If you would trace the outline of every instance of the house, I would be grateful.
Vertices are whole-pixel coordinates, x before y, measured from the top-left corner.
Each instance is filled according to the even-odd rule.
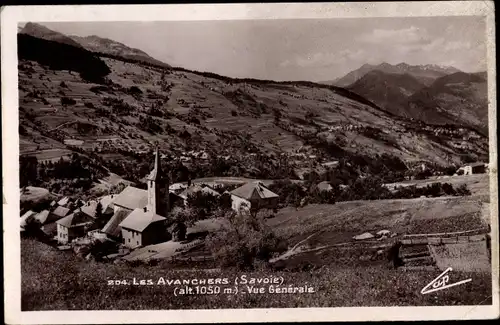
[[[110,206],[111,201],[110,200],[109,202],[107,198],[106,199],[102,199],[98,201],[90,201],[85,204],[80,208],[82,212],[93,218],[96,218],[97,206],[100,201],[101,203],[101,213],[103,216],[107,216],[111,217],[114,213],[114,209]]]
[[[112,195],[108,195],[101,197],[99,201],[100,201],[102,208],[103,215],[104,214],[112,214],[114,210],[114,204],[113,202],[116,197],[114,194],[110,194]]]
[[[57,221],[59,219],[55,219],[56,215],[52,214],[51,214],[49,210],[44,210],[34,216],[35,220],[36,220],[42,225],[53,222]]]
[[[93,223],[93,219],[84,213],[80,210],[76,210],[76,211],[57,221],[56,220],[57,228],[57,239],[59,243],[64,244],[71,242],[72,240],[76,238],[85,236],[86,231],[89,226]]]
[[[234,211],[239,212],[242,208],[247,209],[249,209],[251,204],[250,203],[248,200],[242,198],[232,194],[231,193],[226,191],[226,192],[223,193],[226,194],[230,195],[231,199],[231,206]]]
[[[321,181],[317,186],[318,190],[321,191],[330,191],[334,188],[330,185],[330,183],[326,181]]]
[[[148,207],[144,207],[143,209],[136,209],[129,214],[119,225],[122,232],[122,237],[124,245],[130,248],[134,248],[159,243],[168,240],[169,235],[166,226],[166,218],[155,213],[152,209],[148,209]]]
[[[36,215],[36,212],[29,210],[21,216],[20,221],[20,226],[22,230],[26,225],[28,223],[32,220],[33,220]]]
[[[250,204],[250,209],[269,208],[275,208],[278,203],[278,198],[279,196],[271,191],[259,181],[250,182],[230,192],[231,196],[236,196],[240,202],[233,204],[233,210],[235,205],[240,206],[243,201],[241,199],[245,200]],[[239,208],[234,210],[239,211]]]
[[[169,186],[169,188],[170,191],[178,191],[186,189],[188,186],[188,185],[181,183],[175,183]]]
[[[136,248],[142,246],[158,243],[168,240],[169,235],[167,231],[166,218],[170,208],[170,204],[169,179],[165,177],[161,168],[159,151],[156,149],[154,168],[147,178],[147,182],[148,188],[145,206],[135,208],[119,225],[124,245],[130,248]],[[169,195],[161,196],[164,189]]]
[[[481,162],[476,162],[478,163],[472,163],[461,167],[457,170],[457,174],[459,175],[463,174],[464,175],[468,175],[485,173],[487,165],[486,164]]]
[[[51,237],[54,237],[57,233],[57,226],[56,221],[60,219],[62,219],[58,216],[52,213],[51,214],[49,210],[43,210],[35,216],[35,219],[42,225],[41,230],[46,234]]]
[[[193,194],[199,192],[203,192],[203,193],[212,195],[216,197],[220,197],[220,193],[205,185],[196,184],[186,189],[178,195],[184,202],[184,206],[185,204],[186,206],[188,197]]]

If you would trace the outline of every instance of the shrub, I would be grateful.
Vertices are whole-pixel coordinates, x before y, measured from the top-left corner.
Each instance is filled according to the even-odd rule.
[[[268,188],[273,192],[279,195],[279,204],[287,206],[289,205],[298,206],[300,205],[301,201],[306,195],[306,191],[301,185],[293,183],[289,180],[280,180],[272,183]]]
[[[128,93],[131,94],[141,94],[143,93],[141,89],[139,87],[135,86],[131,86],[128,90]]]
[[[456,195],[462,196],[466,196],[471,195],[471,193],[466,184],[461,184],[456,190]]]
[[[238,116],[238,114],[236,110],[231,110],[231,115],[234,116]]]

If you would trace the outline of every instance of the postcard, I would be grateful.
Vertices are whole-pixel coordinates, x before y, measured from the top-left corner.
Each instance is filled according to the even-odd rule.
[[[220,4],[76,6],[5,6],[1,12],[2,112],[5,310],[7,324],[180,323],[433,320],[489,319],[499,317],[497,142],[494,2],[441,1],[437,2]]]

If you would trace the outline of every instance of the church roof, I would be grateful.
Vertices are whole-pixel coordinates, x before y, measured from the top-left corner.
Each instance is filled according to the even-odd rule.
[[[110,236],[115,237],[119,237],[121,230],[119,226],[132,212],[130,210],[120,209],[119,209],[108,222],[102,229],[102,232],[105,233]]]
[[[142,208],[146,206],[148,202],[148,194],[147,190],[145,190],[130,186],[128,186],[118,195],[114,201],[114,205],[123,207],[128,209],[133,210],[137,208]]]

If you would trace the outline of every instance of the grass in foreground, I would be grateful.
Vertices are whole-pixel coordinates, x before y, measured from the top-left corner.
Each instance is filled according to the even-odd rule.
[[[339,306],[386,306],[461,305],[491,304],[491,274],[469,274],[454,272],[454,278],[465,279],[471,277],[473,282],[427,295],[420,295],[420,290],[441,272],[407,272],[391,269],[384,263],[360,265],[353,264],[325,266],[319,270],[311,272],[281,272],[263,271],[246,273],[230,270],[218,272],[200,270],[186,271],[168,269],[166,265],[130,267],[122,265],[104,264],[79,259],[71,253],[58,251],[34,240],[22,240],[21,254],[22,286],[22,310],[139,310],[242,308],[334,307]],[[156,282],[161,277],[168,279],[202,279],[228,277],[232,285],[222,286],[222,290],[226,288],[234,287],[234,278],[243,274],[252,277],[284,276],[284,285],[304,286],[309,285],[317,292],[309,294],[241,294],[241,290],[245,290],[245,285],[239,285],[240,294],[194,295],[174,296],[174,286],[124,286],[108,286],[108,280],[151,279]]]

